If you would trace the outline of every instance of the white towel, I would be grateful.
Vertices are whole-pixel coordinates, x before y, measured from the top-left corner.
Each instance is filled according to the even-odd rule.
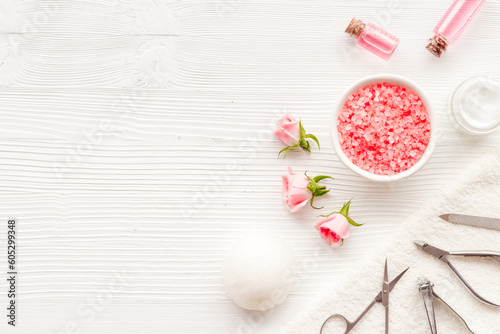
[[[489,307],[475,299],[466,289],[446,264],[420,250],[413,244],[413,240],[423,240],[430,244],[448,251],[470,250],[490,250],[500,252],[500,231],[453,224],[440,220],[439,215],[447,213],[459,213],[500,218],[500,150],[474,163],[460,176],[456,182],[438,196],[434,197],[416,213],[409,218],[396,232],[381,242],[381,249],[360,266],[355,268],[341,280],[323,292],[316,302],[292,320],[282,332],[301,334],[318,333],[323,322],[331,314],[340,313],[352,322],[369,304],[381,288],[384,260],[388,257],[389,279],[391,280],[408,266],[410,270],[403,276],[390,295],[390,333],[400,333],[425,334],[430,333],[430,329],[421,297],[417,289],[417,284],[420,277],[425,277],[435,284],[434,290],[464,318],[471,329],[477,334],[500,334],[500,308]],[[450,260],[476,291],[493,302],[500,304],[500,259],[470,257],[470,258],[451,256]],[[380,304],[376,304],[350,333],[385,333],[385,310]],[[439,301],[435,301],[437,328],[439,333],[469,333],[461,321]]]

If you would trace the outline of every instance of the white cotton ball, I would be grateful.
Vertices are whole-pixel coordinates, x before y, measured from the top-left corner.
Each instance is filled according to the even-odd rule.
[[[296,276],[296,269],[294,256],[288,244],[282,239],[271,233],[254,233],[238,241],[234,246],[230,248],[223,265],[223,282],[229,297],[242,308],[253,310],[265,311],[283,302],[295,284]]]

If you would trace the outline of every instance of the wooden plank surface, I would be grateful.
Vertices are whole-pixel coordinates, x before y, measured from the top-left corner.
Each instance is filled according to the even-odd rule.
[[[478,139],[461,135],[450,126],[446,113],[446,98],[455,85],[472,75],[487,75],[500,81],[500,2],[489,0],[460,40],[440,59],[433,58],[423,47],[450,1],[245,1],[239,0],[205,1],[30,1],[0,1],[0,221],[13,217],[19,221],[19,326],[15,330],[0,322],[1,333],[275,333],[321,291],[384,242],[384,238],[425,200],[444,187],[469,163],[500,144],[499,132]],[[386,72],[407,76],[425,89],[436,111],[441,132],[434,156],[420,172],[406,180],[390,185],[370,183],[346,170],[333,152],[329,138],[329,125],[332,108],[347,85],[363,76]],[[291,243],[299,266],[299,282],[285,304],[263,315],[241,310],[225,297],[219,271],[227,248],[239,237],[254,229],[277,232]],[[327,250],[313,228],[318,212],[308,209],[296,215],[287,214],[280,200],[281,175],[287,167],[335,176],[332,194],[318,201],[331,211],[353,196],[352,216],[368,224],[352,231],[352,236],[341,250]],[[378,23],[402,39],[391,62],[385,62],[355,46],[355,42],[342,32],[352,16]],[[309,156],[297,151],[281,161],[275,157],[282,146],[272,135],[271,126],[285,111],[302,118],[307,130],[317,135],[323,147]],[[0,224],[0,240],[5,241],[6,225]],[[0,294],[4,295],[7,283],[1,279]]]

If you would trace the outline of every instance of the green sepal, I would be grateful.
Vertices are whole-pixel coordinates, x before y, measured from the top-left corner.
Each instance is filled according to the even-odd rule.
[[[312,179],[316,182],[318,182],[324,179],[329,178],[333,180],[334,180],[334,178],[330,176],[324,175],[319,175],[315,177]]]
[[[315,207],[313,204],[314,198],[316,197],[313,193],[313,195],[310,201],[310,204],[313,209],[320,209],[324,208],[324,206],[320,207]]]
[[[308,138],[314,140],[320,149],[320,145],[318,140],[315,136],[311,134],[307,134],[300,120],[299,122],[300,140],[295,144],[291,146],[287,147],[283,149],[278,153],[278,157],[280,157],[281,153],[284,153],[284,158],[286,158],[286,154],[287,152],[296,148],[300,146],[303,150],[309,153],[311,153],[311,148],[310,143],[305,139]]]
[[[280,157],[281,153],[283,153],[284,151],[285,155],[284,153],[284,158],[286,158],[286,154],[287,152],[297,148],[299,146],[300,142],[297,143],[297,144],[287,147],[279,151],[278,155],[278,159]]]
[[[339,212],[341,214],[345,216],[346,217],[348,217],[349,209],[352,199],[350,200],[346,203],[344,205]]]
[[[309,138],[315,141],[319,149],[320,145],[318,140],[314,135],[310,134],[307,134],[304,128],[301,123],[301,121],[299,121],[300,137],[300,142],[299,140],[300,145],[306,152],[311,153],[311,150],[309,142],[305,139],[308,138]]]
[[[318,189],[314,195],[317,197],[318,197],[322,196],[326,194],[331,190],[329,189],[319,189],[319,191]]]
[[[352,199],[345,203],[344,205],[340,211],[338,212],[331,212],[330,214],[326,215],[322,215],[322,217],[328,217],[332,215],[333,214],[341,214],[346,218],[350,225],[357,227],[364,225],[365,224],[359,224],[349,217],[348,216],[350,206]]]
[[[320,145],[318,140],[314,135],[310,134],[306,134],[305,137],[305,138],[309,138],[315,141],[318,146],[318,149],[320,149]]]
[[[307,188],[315,197],[319,197],[324,195],[330,191],[330,189],[327,189],[326,186],[321,186],[316,183],[322,180],[329,178],[333,179],[332,177],[324,175],[320,175],[313,178],[309,177],[305,171],[305,176],[307,177],[310,182],[307,186]]]
[[[318,197],[322,196],[326,194],[331,190],[329,189],[328,189],[324,186],[320,186],[317,182],[321,181],[321,180],[329,178],[333,179],[332,177],[324,175],[320,175],[313,178],[312,178],[307,175],[307,171],[304,173],[310,182],[307,186],[307,189],[312,193],[312,197],[310,203],[311,207],[315,209],[320,209],[324,207],[319,208],[315,207],[313,203],[315,198]]]
[[[311,153],[311,150],[309,142],[304,139],[301,139],[299,142],[299,146],[303,148],[303,150],[309,153]]]
[[[306,132],[301,123],[301,119],[299,122],[300,135],[300,139],[303,140],[305,138],[306,134]]]
[[[346,218],[351,225],[357,227],[364,225],[365,224],[359,224],[353,221],[350,217],[346,217]]]

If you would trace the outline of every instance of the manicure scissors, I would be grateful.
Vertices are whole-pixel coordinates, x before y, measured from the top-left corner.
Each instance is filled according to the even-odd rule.
[[[351,322],[343,316],[339,314],[335,314],[326,319],[322,326],[320,330],[320,334],[322,334],[325,326],[329,321],[335,318],[340,319],[345,323],[345,330],[344,334],[349,333],[363,317],[376,303],[381,303],[385,308],[385,333],[388,334],[389,332],[389,295],[402,276],[404,275],[409,268],[406,269],[402,272],[395,278],[389,283],[388,279],[387,258],[385,262],[384,276],[382,285],[382,289],[367,308],[361,313],[355,321]]]
[[[470,257],[468,256],[485,257],[498,257],[500,260],[500,253],[496,252],[488,251],[466,251],[458,252],[456,251],[452,252],[443,250],[433,246],[423,241],[414,241],[417,247],[429,254],[432,255],[448,265],[454,273],[465,286],[469,291],[472,295],[482,302],[486,304],[491,306],[500,307],[500,305],[494,303],[487,300],[478,294],[468,283],[457,270],[447,258],[447,256],[463,256]]]

